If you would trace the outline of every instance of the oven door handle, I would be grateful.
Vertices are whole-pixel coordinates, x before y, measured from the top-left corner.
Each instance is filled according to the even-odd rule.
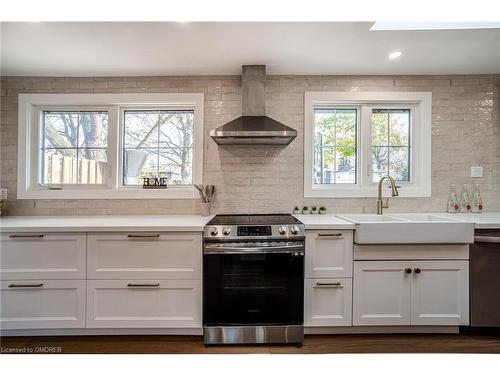
[[[219,246],[205,246],[204,251],[205,254],[259,254],[278,253],[300,255],[304,255],[304,245],[290,245],[288,246],[272,247],[268,246],[262,247],[241,247]]]
[[[475,243],[500,243],[500,237],[492,236],[475,236],[474,239]]]

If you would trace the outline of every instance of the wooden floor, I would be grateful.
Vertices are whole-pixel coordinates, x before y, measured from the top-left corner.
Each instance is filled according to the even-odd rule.
[[[500,353],[500,330],[484,332],[467,332],[459,334],[420,334],[360,335],[307,335],[302,349],[291,346],[276,345],[268,346],[225,346],[205,347],[201,336],[104,336],[40,337],[5,337],[1,338],[2,353],[6,353],[6,348],[20,348],[61,347],[64,354],[76,353],[103,354],[107,353],[124,354],[142,353],[161,354],[208,354],[212,353],[231,354],[257,353],[284,354],[341,353]]]

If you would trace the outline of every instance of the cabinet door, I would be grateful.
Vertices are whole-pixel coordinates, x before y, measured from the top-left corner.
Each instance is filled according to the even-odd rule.
[[[201,233],[122,233],[118,234],[88,234],[88,270],[87,274],[89,279],[201,279],[202,240]]]
[[[87,299],[87,327],[92,328],[175,328],[179,327],[194,328],[200,328],[202,311],[201,280],[144,280],[89,280],[87,286],[88,290]]]
[[[331,230],[308,230],[306,233],[306,278],[325,278],[352,277],[353,247],[353,232],[350,230],[335,231]]]
[[[353,325],[357,326],[362,325],[410,325],[410,297],[411,275],[406,273],[405,269],[410,267],[408,262],[390,261],[355,261],[354,266],[353,314]]]
[[[352,281],[349,277],[339,279],[305,279],[305,326],[350,326],[352,319]]]
[[[469,325],[469,265],[467,261],[422,261],[412,263],[411,310],[411,321],[412,325]]]
[[[36,233],[2,233],[1,238],[1,266],[0,275],[2,280],[45,279],[85,279],[86,263],[86,234]]]
[[[67,328],[85,328],[85,280],[10,280],[1,282],[0,325],[2,329]]]

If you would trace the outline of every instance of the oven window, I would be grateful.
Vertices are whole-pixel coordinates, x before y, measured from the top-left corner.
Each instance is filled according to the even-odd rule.
[[[205,254],[204,259],[204,324],[211,325],[223,324],[227,325],[264,324],[303,324],[303,309],[304,257],[290,254]]]

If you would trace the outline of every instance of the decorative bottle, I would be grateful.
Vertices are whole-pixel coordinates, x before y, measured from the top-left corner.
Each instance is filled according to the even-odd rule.
[[[467,186],[467,184],[464,184],[462,190],[460,201],[460,212],[463,213],[471,213],[471,201],[469,193]]]
[[[477,213],[482,213],[483,209],[483,204],[479,189],[479,185],[475,183],[474,191],[472,199],[472,212]]]
[[[455,184],[451,184],[450,187],[450,192],[447,204],[447,212],[450,213],[459,213],[460,211],[460,206],[456,191],[456,187]]]

